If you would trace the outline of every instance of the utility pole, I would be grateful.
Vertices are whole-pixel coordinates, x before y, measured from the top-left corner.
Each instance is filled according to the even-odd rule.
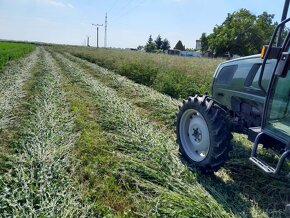
[[[90,36],[87,36],[87,47],[91,46],[89,44],[89,40]]]
[[[107,14],[106,12],[105,21],[105,31],[104,44],[105,49],[107,46]]]
[[[103,26],[103,24],[99,25],[101,24],[91,24],[96,27],[96,43],[97,49],[99,47],[98,44],[98,37],[99,33],[98,35],[99,27],[99,26]]]

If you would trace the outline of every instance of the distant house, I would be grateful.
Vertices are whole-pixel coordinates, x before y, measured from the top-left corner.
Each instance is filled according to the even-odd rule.
[[[196,51],[183,51],[175,49],[169,49],[167,53],[170,55],[182,56],[187,57],[201,57],[201,53]]]
[[[196,40],[196,50],[200,50],[201,48],[201,40]]]
[[[180,54],[180,56],[191,57],[201,57],[201,53],[196,51],[181,51]]]
[[[181,51],[176,49],[170,49],[166,52],[170,55],[175,55],[180,56]]]

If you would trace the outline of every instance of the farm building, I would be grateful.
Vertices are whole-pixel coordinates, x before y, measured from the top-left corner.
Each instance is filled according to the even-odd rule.
[[[196,51],[183,51],[175,49],[169,49],[167,53],[170,55],[174,55],[188,57],[201,57],[201,53]]]

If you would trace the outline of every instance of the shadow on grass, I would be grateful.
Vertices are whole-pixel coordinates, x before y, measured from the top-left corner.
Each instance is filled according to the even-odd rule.
[[[261,170],[251,164],[248,159],[252,148],[244,146],[240,141],[233,142],[234,149],[229,160],[226,164],[223,169],[213,175],[207,175],[197,174],[197,180],[222,206],[223,204],[225,210],[233,212],[237,217],[288,217],[285,213],[285,205],[290,202],[290,180],[285,177],[280,177],[274,178],[261,172]]]

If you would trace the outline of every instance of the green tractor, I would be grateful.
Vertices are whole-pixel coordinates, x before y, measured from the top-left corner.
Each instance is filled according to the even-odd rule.
[[[212,82],[211,95],[196,95],[187,99],[180,105],[177,115],[176,129],[177,141],[181,155],[187,160],[189,164],[195,166],[197,170],[203,173],[212,173],[220,169],[228,159],[228,155],[232,148],[231,142],[232,136],[232,132],[247,134],[249,139],[254,143],[250,157],[250,161],[266,173],[272,175],[278,175],[281,171],[283,164],[289,160],[290,154],[290,32],[282,39],[282,34],[284,30],[285,24],[289,22],[290,18],[286,18],[290,0],[286,0],[285,3],[281,23],[276,27],[269,45],[264,47],[261,55],[256,55],[228,61],[223,63],[218,66]],[[258,145],[262,144],[264,148],[274,150],[279,156],[279,160],[274,168],[258,155]],[[286,205],[286,210],[290,213],[290,205]]]

